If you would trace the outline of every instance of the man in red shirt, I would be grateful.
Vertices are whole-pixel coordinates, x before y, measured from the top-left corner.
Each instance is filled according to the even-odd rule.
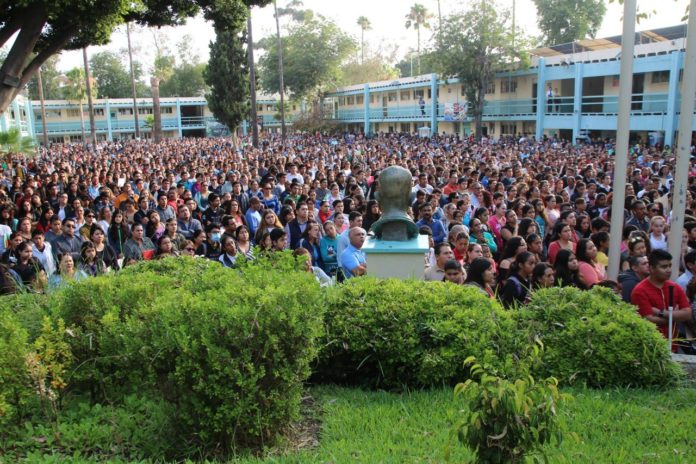
[[[649,277],[643,280],[635,286],[631,295],[631,302],[638,307],[640,315],[646,319],[656,324],[661,333],[667,338],[669,319],[668,309],[671,303],[673,307],[673,322],[688,320],[691,316],[691,311],[688,299],[682,288],[670,279],[672,262],[672,255],[666,251],[658,249],[651,252],[648,259],[650,270]],[[670,293],[674,298],[670,302]],[[675,345],[671,348],[675,352]]]

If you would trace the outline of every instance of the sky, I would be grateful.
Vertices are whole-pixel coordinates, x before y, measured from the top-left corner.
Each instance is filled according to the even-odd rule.
[[[356,22],[359,16],[364,15],[371,21],[372,29],[365,33],[366,44],[368,48],[396,46],[399,58],[406,55],[410,49],[416,49],[417,39],[415,30],[404,28],[405,17],[413,3],[419,2],[434,14],[433,22],[437,21],[438,0],[352,0],[348,1],[334,0],[304,0],[304,6],[336,22],[343,30],[352,35],[359,41],[360,29]],[[189,19],[187,25],[174,28],[164,28],[163,32],[170,39],[170,49],[175,50],[176,44],[186,37],[192,50],[205,62],[208,57],[208,44],[216,38],[212,26],[200,17]],[[648,11],[663,4],[652,16],[636,25],[638,31],[680,24],[689,0],[638,0],[638,11]],[[516,22],[527,34],[540,35],[536,23],[536,8],[532,0],[497,0],[500,6],[510,8],[516,2]],[[276,32],[272,4],[264,8],[255,8],[251,11],[255,41]],[[607,2],[607,12],[597,37],[620,35],[622,31],[622,4]],[[131,33],[132,41],[138,50],[134,58],[142,63],[147,72],[152,59],[153,41],[152,34],[147,30]],[[91,54],[106,49],[119,52],[127,46],[125,26],[117,29],[112,36],[110,44],[102,47],[91,47],[87,50]],[[62,53],[58,68],[65,70],[82,65],[82,53],[78,51]],[[464,0],[440,0],[442,16],[461,10],[466,3]],[[430,39],[431,31],[421,30],[421,47]],[[278,0],[279,6],[284,6],[289,0]]]

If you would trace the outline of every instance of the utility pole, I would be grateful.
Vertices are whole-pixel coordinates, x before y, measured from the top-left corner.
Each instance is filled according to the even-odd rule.
[[[634,51],[635,37],[636,0],[624,0],[623,29],[620,70],[620,81],[617,136],[615,151],[613,198],[611,208],[611,221],[609,255],[608,278],[616,281],[619,271],[622,235],[624,220],[624,213],[630,127],[630,115],[632,95]]]
[[[672,214],[670,228],[672,232],[669,234],[668,249],[673,258],[671,279],[676,280],[679,274],[679,266],[682,249],[682,234],[686,204],[686,197],[691,149],[694,105],[694,98],[696,91],[696,0],[690,1],[684,64],[684,72],[681,87],[681,97],[678,136],[678,147],[675,174],[675,180],[672,191]]]
[[[285,141],[286,137],[285,112],[284,99],[284,81],[283,58],[282,42],[280,34],[279,19],[276,0],[273,1],[274,8],[277,32],[278,55],[279,67],[279,81],[280,103],[281,129],[281,134],[283,142]]]
[[[258,147],[259,139],[257,117],[256,92],[256,82],[253,44],[252,25],[251,6],[248,7],[247,29],[248,51],[249,71],[250,93],[250,114],[252,134],[252,144],[254,148]]]
[[[41,68],[40,66],[37,72],[38,87],[38,91],[40,102],[42,125],[43,143],[45,148],[48,148],[49,143],[48,138],[46,117],[45,102],[43,88]]]
[[[132,91],[133,101],[133,111],[135,126],[135,135],[136,139],[140,138],[139,120],[138,116],[136,87],[132,54],[131,40],[130,33],[130,28],[129,23],[126,23],[126,27],[129,59]]]
[[[96,131],[94,110],[92,94],[92,87],[89,67],[87,51],[86,47],[83,47],[83,57],[85,72],[86,87],[87,91],[88,105],[90,126],[90,130],[93,150],[95,149],[97,140],[96,135]]]

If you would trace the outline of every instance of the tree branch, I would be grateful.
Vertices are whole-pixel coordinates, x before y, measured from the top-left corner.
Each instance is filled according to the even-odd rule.
[[[0,29],[0,47],[4,46],[4,45],[20,27],[20,21],[16,14]]]
[[[29,81],[44,62],[50,57],[65,47],[65,46],[76,31],[78,27],[74,25],[66,29],[58,36],[54,38],[49,45],[36,55],[26,67],[23,71],[19,88],[23,88]]]

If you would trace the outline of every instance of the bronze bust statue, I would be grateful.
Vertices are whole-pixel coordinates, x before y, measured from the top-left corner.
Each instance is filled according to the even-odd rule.
[[[379,220],[374,223],[371,228],[377,238],[387,241],[406,241],[419,236],[418,227],[407,214],[412,186],[412,176],[408,170],[399,166],[390,166],[380,173],[379,180],[379,191],[375,194],[383,212]]]

